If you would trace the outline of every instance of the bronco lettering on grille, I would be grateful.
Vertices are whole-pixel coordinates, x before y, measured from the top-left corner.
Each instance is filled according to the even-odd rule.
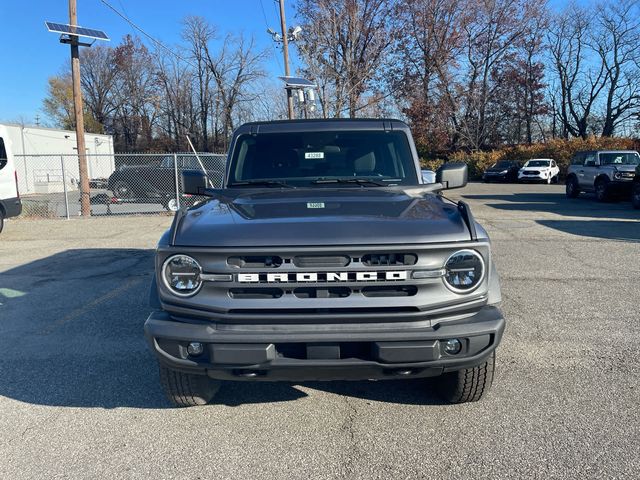
[[[366,272],[318,272],[290,273],[245,273],[237,274],[237,281],[240,283],[296,283],[339,282],[359,282],[384,281],[400,281],[408,279],[408,271],[390,271],[376,272],[368,271]]]

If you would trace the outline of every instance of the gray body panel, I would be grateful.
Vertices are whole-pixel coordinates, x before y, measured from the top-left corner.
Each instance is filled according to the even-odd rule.
[[[466,241],[470,239],[468,230],[455,206],[432,193],[416,198],[400,189],[348,187],[336,189],[316,188],[290,190],[276,189],[261,190],[233,189],[228,190],[230,198],[210,201],[188,210],[176,225],[174,245],[193,247],[316,246],[341,245],[426,243]],[[323,208],[309,208],[309,204],[323,205]]]

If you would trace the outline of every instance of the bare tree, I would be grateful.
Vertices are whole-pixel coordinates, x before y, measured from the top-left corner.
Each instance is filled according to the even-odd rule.
[[[186,150],[188,146],[186,139],[187,134],[192,133],[197,122],[197,117],[194,113],[193,99],[194,95],[194,82],[189,65],[176,57],[157,54],[156,59],[155,73],[159,92],[159,112],[156,127],[161,138],[161,142],[165,148],[175,151]]]
[[[392,2],[388,0],[301,0],[297,6],[298,18],[302,21],[303,35],[298,44],[300,54],[308,66],[306,69],[320,86],[320,100],[325,114],[339,117],[346,108],[352,118],[356,116],[361,98],[370,87],[379,70],[385,52],[387,52],[392,40],[389,29]]]
[[[604,70],[604,95],[602,136],[612,136],[619,123],[627,120],[637,112],[640,99],[640,71],[638,67],[640,59],[640,28],[638,0],[622,0],[617,2],[600,4],[597,8],[595,17],[599,28],[595,30],[591,43],[592,47],[597,53]]]
[[[102,133],[108,129],[111,115],[116,109],[114,102],[114,88],[118,73],[114,59],[114,49],[100,45],[93,48],[82,50],[81,69],[81,83],[85,107],[90,111],[92,116],[101,127]]]
[[[207,64],[207,51],[209,43],[215,38],[215,29],[203,17],[191,16],[184,19],[184,25],[183,38],[188,44],[190,58],[193,63],[193,74],[196,84],[198,105],[199,131],[196,140],[200,147],[204,151],[209,151],[209,130],[208,125],[210,113],[213,103],[212,73]]]
[[[207,64],[217,88],[216,95],[219,100],[220,111],[222,118],[222,136],[225,146],[235,125],[234,118],[235,111],[239,104],[253,101],[255,96],[250,87],[256,81],[265,75],[261,64],[267,55],[265,51],[257,51],[253,37],[248,39],[241,35],[237,37],[227,35],[220,50],[212,53],[209,45],[204,46]]]
[[[589,123],[599,95],[606,83],[606,74],[603,62],[590,62],[589,53],[589,33],[591,26],[587,12],[576,5],[572,5],[554,18],[548,33],[548,40],[554,73],[558,81],[560,98],[558,99],[559,107],[558,114],[562,127],[562,133],[563,137],[573,136],[586,138],[589,131]]]
[[[433,152],[448,147],[454,128],[450,121],[455,119],[450,109],[451,105],[447,100],[445,93],[451,78],[451,72],[457,65],[457,60],[461,51],[463,38],[461,32],[471,19],[467,16],[466,8],[467,2],[463,0],[401,0],[395,5],[393,28],[394,36],[393,52],[385,66],[390,89],[403,107],[404,111],[411,121],[414,133],[419,142]]]
[[[147,48],[136,37],[126,36],[122,44],[115,48],[114,59],[118,73],[114,88],[115,118],[114,132],[119,146],[126,150],[145,148],[152,144],[153,136],[153,127],[159,101],[153,59]]]

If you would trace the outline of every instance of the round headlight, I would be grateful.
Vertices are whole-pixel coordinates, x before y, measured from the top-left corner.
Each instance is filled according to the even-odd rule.
[[[202,284],[201,275],[202,271],[201,267],[197,261],[190,256],[178,254],[170,257],[164,262],[162,270],[162,276],[165,286],[174,294],[180,296],[190,296],[195,294],[200,288]]]
[[[445,283],[449,289],[457,293],[467,293],[473,291],[481,282],[484,276],[485,268],[484,261],[481,255],[477,252],[473,250],[460,250],[449,257],[445,265],[446,272],[444,276]]]

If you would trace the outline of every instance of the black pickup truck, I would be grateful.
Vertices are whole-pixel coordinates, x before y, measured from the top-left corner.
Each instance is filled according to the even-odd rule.
[[[176,179],[177,175],[184,170],[205,168],[210,178],[217,183],[218,177],[222,176],[221,170],[224,168],[225,156],[206,153],[199,156],[200,160],[191,154],[164,155],[147,154],[139,158],[147,160],[146,163],[131,165],[123,165],[113,172],[107,181],[106,189],[112,191],[115,199],[125,202],[150,203],[158,203],[168,210],[175,211],[177,208],[176,191],[181,189],[180,178]],[[184,198],[181,202],[189,205],[193,204],[190,198]],[[178,181],[178,189],[176,189],[176,180]]]
[[[402,121],[353,119],[286,121],[244,124],[233,135],[222,189],[210,189],[202,171],[185,171],[182,178],[187,193],[211,197],[207,201],[177,212],[172,225],[159,241],[155,262],[156,273],[151,288],[152,312],[145,324],[145,334],[159,362],[161,382],[170,400],[181,407],[209,403],[223,380],[274,381],[436,378],[433,387],[448,402],[478,401],[488,390],[494,377],[495,353],[506,324],[498,305],[502,298],[487,233],[474,219],[466,203],[447,200],[440,191],[466,185],[468,168],[463,164],[445,164],[436,174],[437,183],[424,184],[410,130]]]

